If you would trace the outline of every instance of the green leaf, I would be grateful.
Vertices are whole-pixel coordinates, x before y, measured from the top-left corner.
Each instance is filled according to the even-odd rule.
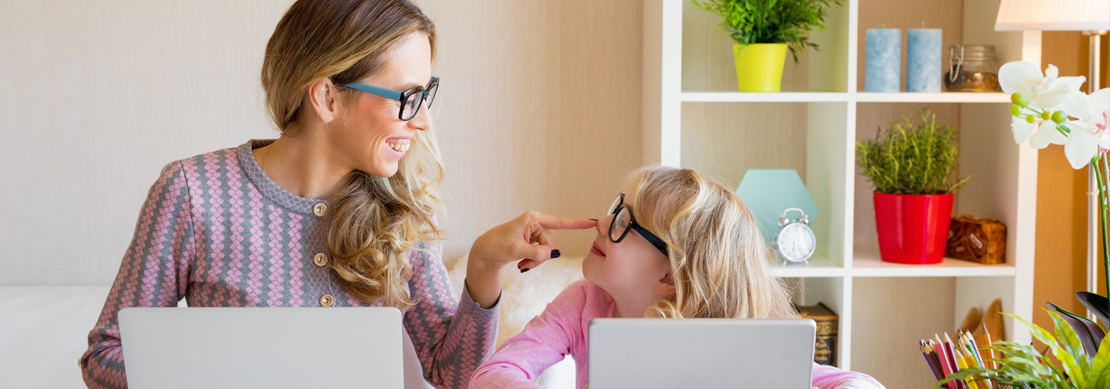
[[[959,371],[955,373],[950,374],[946,376],[934,386],[934,389],[938,388],[942,385],[948,382],[955,380],[963,380],[969,377],[982,373],[992,372],[992,369],[976,368],[966,368]]]
[[[1110,387],[1110,335],[1104,338],[1099,346],[1098,351],[1092,362],[1087,381],[1087,388],[1095,389],[1096,388],[1105,388]]]
[[[1064,353],[1057,353],[1056,358],[1061,361],[1068,371],[1069,376],[1073,378],[1078,386],[1083,388],[1086,376],[1090,370],[1089,362],[1083,347],[1076,333],[1069,323],[1067,323],[1059,313],[1047,309],[1043,309],[1053,318],[1057,338],[1059,342],[1064,347],[1060,350]]]
[[[1002,312],[1002,314],[1013,318],[1021,322],[1029,331],[1032,336],[1046,345],[1048,345],[1053,352],[1058,355],[1058,346],[1055,339],[1052,334],[1043,328],[1025,320],[1018,316]]]

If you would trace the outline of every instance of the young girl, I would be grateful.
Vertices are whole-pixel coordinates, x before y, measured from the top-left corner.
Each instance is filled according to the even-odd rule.
[[[586,387],[588,374],[588,324],[593,318],[630,317],[702,318],[796,318],[783,285],[770,275],[767,267],[774,254],[767,249],[749,210],[731,190],[697,171],[664,167],[645,167],[631,173],[624,191],[597,225],[598,234],[582,265],[584,278],[570,285],[518,335],[505,342],[489,361],[480,366],[472,378],[471,389],[540,387],[531,381],[569,353],[577,363],[577,389]],[[884,388],[867,375],[814,364],[813,385],[819,388]]]

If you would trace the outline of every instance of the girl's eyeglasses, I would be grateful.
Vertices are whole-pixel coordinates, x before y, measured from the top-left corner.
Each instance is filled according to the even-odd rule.
[[[624,194],[622,191],[608,210],[607,215],[616,215],[610,225],[608,232],[608,236],[611,241],[615,243],[620,243],[627,235],[630,230],[634,229],[650,243],[666,255],[668,255],[668,247],[664,241],[638,224],[635,220],[627,206],[623,204]]]
[[[350,83],[341,85],[348,87],[364,92],[391,99],[401,102],[398,118],[403,121],[408,121],[415,117],[423,103],[426,99],[428,108],[430,108],[438,89],[439,81],[439,77],[432,77],[427,86],[418,86],[402,92],[389,89],[361,83]]]

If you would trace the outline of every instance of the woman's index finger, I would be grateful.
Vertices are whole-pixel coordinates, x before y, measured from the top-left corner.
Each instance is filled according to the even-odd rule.
[[[577,230],[593,228],[596,226],[596,221],[588,219],[581,219],[565,218],[551,215],[539,214],[536,220],[543,228],[554,230]]]

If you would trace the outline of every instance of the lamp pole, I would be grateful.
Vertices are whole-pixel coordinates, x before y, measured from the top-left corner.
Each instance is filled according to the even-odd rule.
[[[1088,255],[1087,272],[1087,289],[1092,293],[1098,294],[1098,269],[1099,257],[1097,241],[1099,243],[1099,216],[1101,211],[1099,202],[1097,180],[1097,166],[1092,162],[1088,167],[1088,205],[1089,209],[1088,222],[1087,251]],[[1090,46],[1089,55],[1088,94],[1094,94],[1099,88],[1100,36],[1107,34],[1107,31],[1083,31],[1084,35],[1089,37]],[[1093,321],[1097,320],[1092,310],[1088,309],[1087,317]],[[1105,156],[1097,163],[1107,163]]]

